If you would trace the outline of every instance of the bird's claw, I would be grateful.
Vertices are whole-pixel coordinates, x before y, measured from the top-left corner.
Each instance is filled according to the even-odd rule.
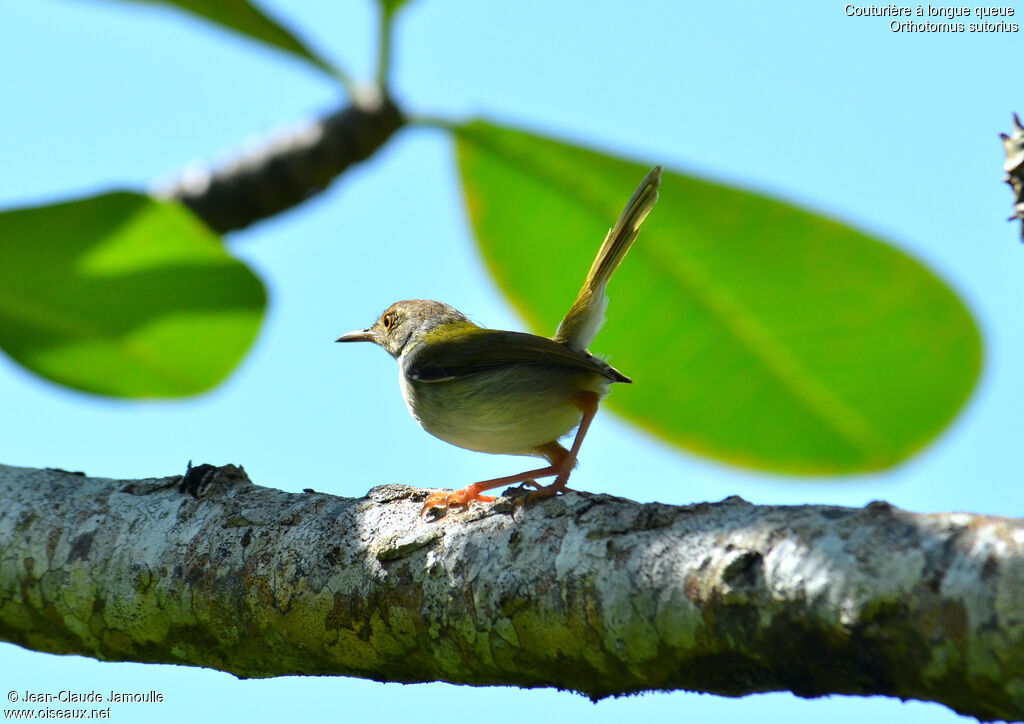
[[[426,498],[420,514],[421,520],[425,520],[428,512],[436,508],[464,507],[475,501],[487,503],[493,502],[497,499],[495,496],[483,495],[479,484],[472,484],[460,490],[454,491],[441,491],[433,493]],[[564,481],[557,480],[550,485],[542,486],[534,480],[529,479],[522,482],[515,490],[522,490],[527,494],[517,496],[514,502],[513,515],[526,503],[548,498],[566,492],[573,492],[566,486]]]
[[[557,481],[547,486],[542,486],[534,483],[535,489],[527,495],[527,500],[531,502],[544,499],[568,492],[575,492],[568,488],[563,481],[561,482]]]
[[[496,497],[482,494],[476,485],[470,485],[458,491],[443,491],[434,493],[427,497],[421,510],[421,519],[425,519],[426,513],[435,508],[447,508],[455,506],[464,507],[473,501],[486,502],[494,502]]]
[[[544,488],[536,481],[532,479],[528,479],[523,481],[517,488],[519,490],[526,490],[527,488],[531,488],[536,491]]]
[[[534,489],[524,495],[517,496],[513,504],[513,517],[526,505],[531,503],[567,492],[575,492],[565,486],[564,482],[560,484],[556,482],[547,486],[543,486],[533,480],[526,480],[516,489],[525,491],[528,486]]]

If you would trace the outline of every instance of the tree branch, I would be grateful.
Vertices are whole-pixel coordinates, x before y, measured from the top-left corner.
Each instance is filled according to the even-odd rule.
[[[184,479],[109,480],[58,471],[0,467],[0,638],[40,651],[83,654],[101,659],[177,663],[217,668],[246,678],[294,674],[340,674],[403,682],[442,680],[457,683],[560,687],[595,698],[650,689],[691,689],[731,696],[786,689],[806,698],[830,693],[895,696],[935,701],[982,719],[1024,717],[1024,521],[964,514],[915,515],[878,502],[860,509],[821,506],[765,507],[730,498],[718,503],[679,507],[575,493],[516,509],[508,498],[424,524],[417,516],[426,491],[392,485],[373,488],[365,498],[347,499],[319,493],[291,494],[252,485],[239,468],[199,466]]]
[[[1014,196],[1014,213],[1007,219],[1011,221],[1016,219],[1024,221],[1024,128],[1018,115],[1014,112],[1013,119],[1014,128],[1011,136],[1001,132],[1000,136],[1003,141],[1006,157],[1003,168],[1006,174],[1004,180],[1012,189]],[[1024,224],[1022,224],[1022,239],[1024,239]]]
[[[295,206],[326,188],[332,180],[353,165],[366,159],[386,142],[405,122],[402,113],[388,96],[382,95],[337,111],[295,132],[276,138],[266,146],[244,155],[217,170],[191,172],[171,187],[158,191],[159,196],[180,201],[188,206],[213,229],[220,233],[242,228]]]

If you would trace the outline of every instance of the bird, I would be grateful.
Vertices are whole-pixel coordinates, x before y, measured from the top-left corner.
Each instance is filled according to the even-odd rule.
[[[398,301],[388,307],[370,327],[343,334],[335,342],[370,342],[381,346],[398,361],[400,390],[411,415],[425,431],[460,448],[489,453],[543,457],[549,465],[513,475],[477,482],[456,491],[435,492],[427,497],[421,510],[421,518],[434,509],[493,502],[496,498],[483,492],[516,483],[533,488],[528,498],[534,500],[564,493],[583,441],[601,401],[613,383],[632,383],[630,378],[587,350],[606,319],[608,281],[638,236],[640,226],[657,201],[662,172],[661,166],[655,166],[640,183],[615,225],[608,231],[574,303],[551,338],[522,332],[495,330],[479,326],[453,307],[440,301],[420,299]],[[558,442],[575,428],[577,432],[569,449]],[[553,483],[542,487],[535,479],[555,476]]]

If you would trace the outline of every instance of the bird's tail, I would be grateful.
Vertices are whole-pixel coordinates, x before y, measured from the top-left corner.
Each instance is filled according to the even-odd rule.
[[[585,350],[593,340],[604,322],[607,305],[606,287],[609,279],[629,250],[639,233],[639,227],[657,200],[662,171],[661,166],[655,166],[647,175],[636,190],[616,223],[608,232],[575,302],[560,324],[554,339],[574,349]]]

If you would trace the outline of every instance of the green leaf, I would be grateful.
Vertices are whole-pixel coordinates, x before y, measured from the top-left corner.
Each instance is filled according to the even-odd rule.
[[[886,468],[907,457],[937,435],[967,400],[981,366],[981,342],[975,322],[955,294],[919,262],[858,230],[772,199],[676,173],[665,173],[658,203],[647,219],[635,245],[609,285],[609,317],[593,346],[636,383],[614,389],[609,404],[639,425],[686,449],[744,466],[797,473],[841,473]],[[550,335],[570,307],[603,238],[649,167],[483,121],[454,129],[469,214],[486,261],[502,289],[537,332]]]
[[[157,3],[173,6],[192,14],[197,15],[228,30],[282,50],[307,61],[333,77],[339,78],[344,75],[331,64],[308,47],[297,37],[247,0],[130,0],[134,2]]]
[[[119,191],[78,201],[0,212],[0,345],[11,357],[38,374],[67,386],[106,395],[129,397],[171,397],[195,394],[215,386],[235,367],[257,334],[266,301],[263,285],[249,269],[226,253],[218,237],[181,205]]]

